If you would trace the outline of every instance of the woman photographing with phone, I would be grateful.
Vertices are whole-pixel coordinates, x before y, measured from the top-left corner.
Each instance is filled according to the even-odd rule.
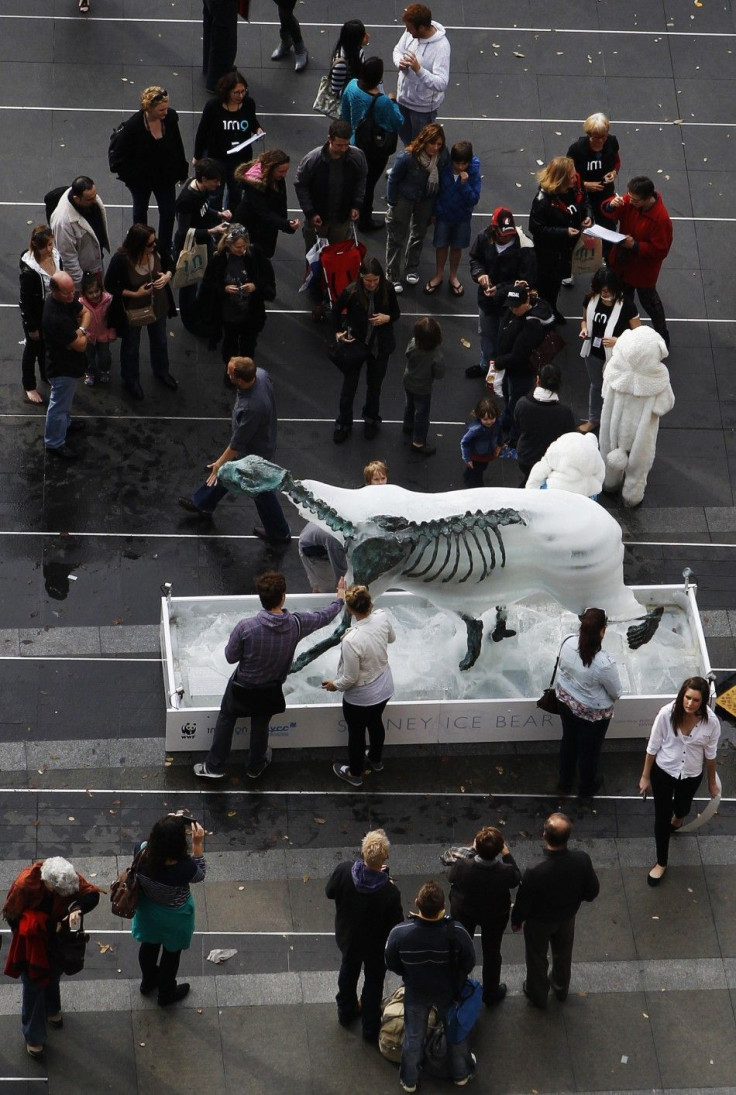
[[[189,993],[190,985],[186,982],[178,984],[176,980],[182,950],[189,949],[194,931],[196,913],[189,885],[203,881],[206,873],[206,862],[204,856],[204,829],[195,819],[184,816],[170,814],[156,822],[147,841],[136,843],[134,854],[138,859],[136,869],[141,891],[132,924],[132,936],[140,943],[139,962],[142,973],[140,992],[145,996],[158,989],[158,1005],[164,1007],[182,1000]],[[189,855],[187,840],[187,832],[191,832],[192,851]]]
[[[703,677],[690,677],[684,681],[674,702],[663,706],[655,718],[647,747],[639,789],[644,798],[651,792],[654,798],[655,816],[655,837],[657,861],[648,873],[647,881],[650,886],[658,886],[667,870],[670,835],[680,828],[692,805],[693,800],[702,780],[703,772],[707,768],[709,795],[714,798],[719,792],[716,771],[716,756],[721,724],[708,706],[709,684]]]

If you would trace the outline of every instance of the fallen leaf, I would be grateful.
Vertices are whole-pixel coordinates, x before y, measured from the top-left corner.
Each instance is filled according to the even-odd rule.
[[[471,348],[471,344],[470,341],[465,338],[461,338],[460,341],[461,345],[465,348]]]
[[[68,816],[68,821],[72,822],[76,820],[74,816]]]
[[[114,951],[114,947],[108,943],[103,943],[98,941],[97,943],[100,953],[103,954]]]
[[[523,58],[526,56],[522,53],[514,50],[513,55],[518,58]]]
[[[227,812],[227,817],[235,817],[236,815],[236,811],[234,810]]]
[[[496,770],[499,775],[503,775],[504,774],[504,770],[502,766],[496,766]]]
[[[203,1009],[201,1008],[197,1008],[197,1014],[202,1015],[203,1013]]]
[[[310,879],[310,875],[306,874],[302,876],[302,883],[307,883]]]
[[[240,885],[239,887],[238,885],[238,891],[244,891],[245,887],[244,885]]]
[[[321,825],[325,824],[326,822],[325,818],[314,816],[313,820],[316,824]]]

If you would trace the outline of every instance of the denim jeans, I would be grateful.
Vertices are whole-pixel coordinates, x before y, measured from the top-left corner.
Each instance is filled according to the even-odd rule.
[[[233,705],[231,683],[228,682],[221,704],[214,732],[212,744],[206,759],[206,764],[209,770],[218,772],[222,770],[230,755],[235,724],[239,716]],[[251,722],[250,737],[250,746],[246,768],[256,771],[264,759],[268,742],[270,715],[254,715],[249,718]]]
[[[71,419],[71,408],[77,384],[77,378],[71,377],[54,377],[50,379],[51,392],[46,417],[44,439],[47,448],[60,448],[65,444],[67,432]]]
[[[148,215],[150,198],[153,193],[158,208],[159,216],[158,239],[160,255],[171,258],[172,248],[172,241],[175,218],[175,208],[176,190],[173,184],[160,185],[136,186],[128,185],[133,201],[133,224],[148,225]]]
[[[409,1086],[417,1084],[427,1031],[427,1024],[432,1004],[414,1002],[405,997],[405,1033],[399,1075],[402,1082]],[[453,1081],[464,1079],[474,1070],[467,1041],[452,1045],[448,1040],[447,1051]]]
[[[31,980],[24,971],[21,976],[23,988],[22,993],[21,1026],[26,1043],[35,1046],[44,1045],[46,1041],[46,1018],[57,1014],[61,1010],[60,991],[60,973],[52,974],[49,985],[39,985]]]
[[[404,119],[403,123],[399,130],[399,135],[404,145],[408,144],[417,136],[424,126],[435,121],[437,117],[437,110],[426,112],[415,111],[401,104],[398,104]]]
[[[124,384],[138,383],[140,378],[140,350],[141,332],[144,328],[128,326],[122,333],[120,351],[121,377]],[[166,375],[169,371],[167,332],[167,317],[163,316],[145,328],[149,338],[151,368],[155,376]]]
[[[277,493],[269,491],[252,496],[260,519],[267,534],[277,539],[283,538],[290,535],[290,530],[285,518]],[[213,513],[218,503],[228,492],[226,488],[218,483],[211,487],[205,483],[191,496],[191,500],[198,509],[205,513]]]
[[[495,359],[497,353],[499,332],[503,313],[500,310],[489,314],[479,311],[479,330],[481,346],[481,352],[480,365],[486,369],[490,361]]]
[[[406,428],[412,427],[412,442],[416,445],[425,444],[428,434],[431,403],[431,394],[416,394],[405,389],[405,406],[403,423]]]

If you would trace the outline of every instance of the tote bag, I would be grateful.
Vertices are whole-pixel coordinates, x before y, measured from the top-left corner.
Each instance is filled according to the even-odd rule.
[[[173,283],[174,287],[179,289],[196,284],[202,279],[207,265],[208,253],[206,244],[196,244],[196,230],[190,228],[186,234],[184,244],[178,258]]]

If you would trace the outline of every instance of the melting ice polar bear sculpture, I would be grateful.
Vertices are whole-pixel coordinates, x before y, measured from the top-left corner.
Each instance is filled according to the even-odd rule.
[[[437,607],[458,614],[467,626],[468,648],[459,668],[470,669],[480,653],[483,625],[479,616],[491,606],[497,606],[496,641],[512,633],[505,629],[505,605],[542,592],[578,615],[591,606],[601,607],[612,621],[638,620],[626,632],[632,649],[648,642],[658,627],[662,607],[642,615],[642,606],[623,581],[623,548],[620,526],[601,506],[585,497],[558,490],[534,491],[503,488],[480,488],[433,494],[413,492],[391,484],[351,490],[311,480],[295,481],[286,469],[254,455],[223,465],[218,478],[230,491],[255,494],[271,490],[283,491],[304,517],[332,533],[345,545],[349,564],[348,581],[369,585],[374,597],[391,587],[419,593]],[[292,669],[299,669],[338,641],[348,625],[344,620],[333,634],[299,658]]]

